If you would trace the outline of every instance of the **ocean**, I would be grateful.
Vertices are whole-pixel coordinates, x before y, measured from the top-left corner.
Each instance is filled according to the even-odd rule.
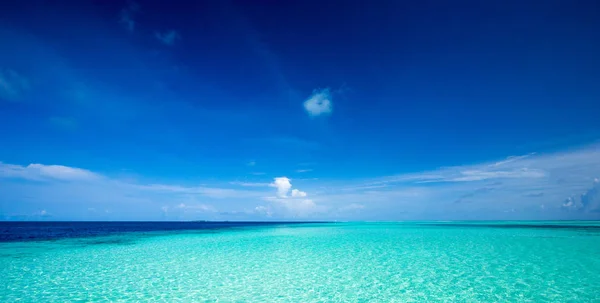
[[[600,302],[600,222],[404,222],[308,223],[196,222],[162,223],[150,222],[0,223],[0,302],[341,302]]]

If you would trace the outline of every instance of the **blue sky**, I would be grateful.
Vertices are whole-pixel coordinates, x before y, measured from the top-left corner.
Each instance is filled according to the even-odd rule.
[[[0,11],[0,220],[306,220],[600,219],[600,9],[595,1],[557,1],[542,4],[536,1],[442,1],[406,3],[399,1],[358,2],[276,1],[56,1],[8,1]]]

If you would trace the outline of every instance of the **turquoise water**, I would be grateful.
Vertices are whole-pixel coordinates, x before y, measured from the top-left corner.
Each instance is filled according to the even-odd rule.
[[[461,224],[422,222],[418,223],[342,223],[263,227],[214,231],[177,231],[149,233],[132,233],[99,237],[49,241],[0,243],[0,302],[126,302],[149,301],[172,302],[600,302],[600,224],[591,222],[577,222],[565,229],[565,222],[527,223]]]

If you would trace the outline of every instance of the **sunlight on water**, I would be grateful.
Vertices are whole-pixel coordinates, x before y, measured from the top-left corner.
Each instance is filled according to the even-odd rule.
[[[598,302],[600,291],[600,231],[596,228],[577,228],[525,227],[433,225],[429,226],[395,223],[344,223],[270,227],[212,232],[192,232],[133,233],[101,237],[49,241],[0,243],[0,302],[134,301],[193,302],[513,302]]]

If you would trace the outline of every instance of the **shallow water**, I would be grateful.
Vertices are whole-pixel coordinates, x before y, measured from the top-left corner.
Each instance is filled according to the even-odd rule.
[[[173,230],[149,232],[135,232],[92,237],[66,238],[50,241],[17,241],[0,243],[0,302],[114,302],[151,301],[174,302],[600,302],[600,225],[596,222],[517,222],[469,223],[411,222],[407,223],[343,223],[261,226],[211,230]]]

